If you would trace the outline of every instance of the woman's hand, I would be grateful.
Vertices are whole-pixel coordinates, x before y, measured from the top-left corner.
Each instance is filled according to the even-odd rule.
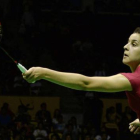
[[[40,67],[33,67],[31,68],[24,73],[22,74],[24,79],[28,82],[30,83],[34,83],[36,81],[41,79],[42,72],[42,68]]]
[[[140,134],[140,124],[139,119],[136,119],[136,120],[130,123],[129,126],[130,131],[134,133],[135,134]]]

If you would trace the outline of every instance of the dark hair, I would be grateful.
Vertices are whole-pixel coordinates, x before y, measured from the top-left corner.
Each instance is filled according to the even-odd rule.
[[[58,118],[57,117],[62,114],[61,113],[60,109],[55,109],[54,112],[53,116],[54,114],[54,118]],[[57,113],[58,111],[58,115]]]
[[[140,34],[140,27],[137,27],[134,31],[133,33],[137,33]]]
[[[42,102],[40,106],[43,107],[48,105],[44,102],[43,103]]]

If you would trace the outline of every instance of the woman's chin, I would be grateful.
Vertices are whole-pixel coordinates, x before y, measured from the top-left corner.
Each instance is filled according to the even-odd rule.
[[[124,64],[129,66],[129,62],[128,62],[124,60],[122,61],[123,63]]]

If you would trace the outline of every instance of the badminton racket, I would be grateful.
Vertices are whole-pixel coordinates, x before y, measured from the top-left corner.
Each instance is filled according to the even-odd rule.
[[[7,56],[16,64],[19,70],[23,73],[25,73],[27,70],[23,65],[19,63],[12,57],[11,58],[11,54],[10,56],[9,54],[4,48],[0,47]],[[33,83],[36,81],[32,82]]]

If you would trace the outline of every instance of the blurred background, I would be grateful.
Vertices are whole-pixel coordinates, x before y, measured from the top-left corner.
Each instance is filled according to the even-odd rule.
[[[39,0],[0,0],[0,20],[2,24],[2,29],[3,35],[1,45],[12,57],[26,67],[27,69],[33,66],[38,66],[45,67],[60,71],[79,73],[89,76],[108,76],[123,72],[130,72],[130,68],[122,64],[123,52],[123,47],[127,42],[130,34],[134,31],[136,27],[140,26],[140,0]],[[115,93],[102,93],[78,91],[59,86],[42,80],[32,84],[27,83],[22,77],[21,73],[14,63],[1,51],[0,52],[0,108],[0,140],[46,140],[95,140],[138,140],[140,135],[134,135],[130,133],[128,128],[130,122],[136,119],[136,114],[129,108],[126,97],[125,92]]]

